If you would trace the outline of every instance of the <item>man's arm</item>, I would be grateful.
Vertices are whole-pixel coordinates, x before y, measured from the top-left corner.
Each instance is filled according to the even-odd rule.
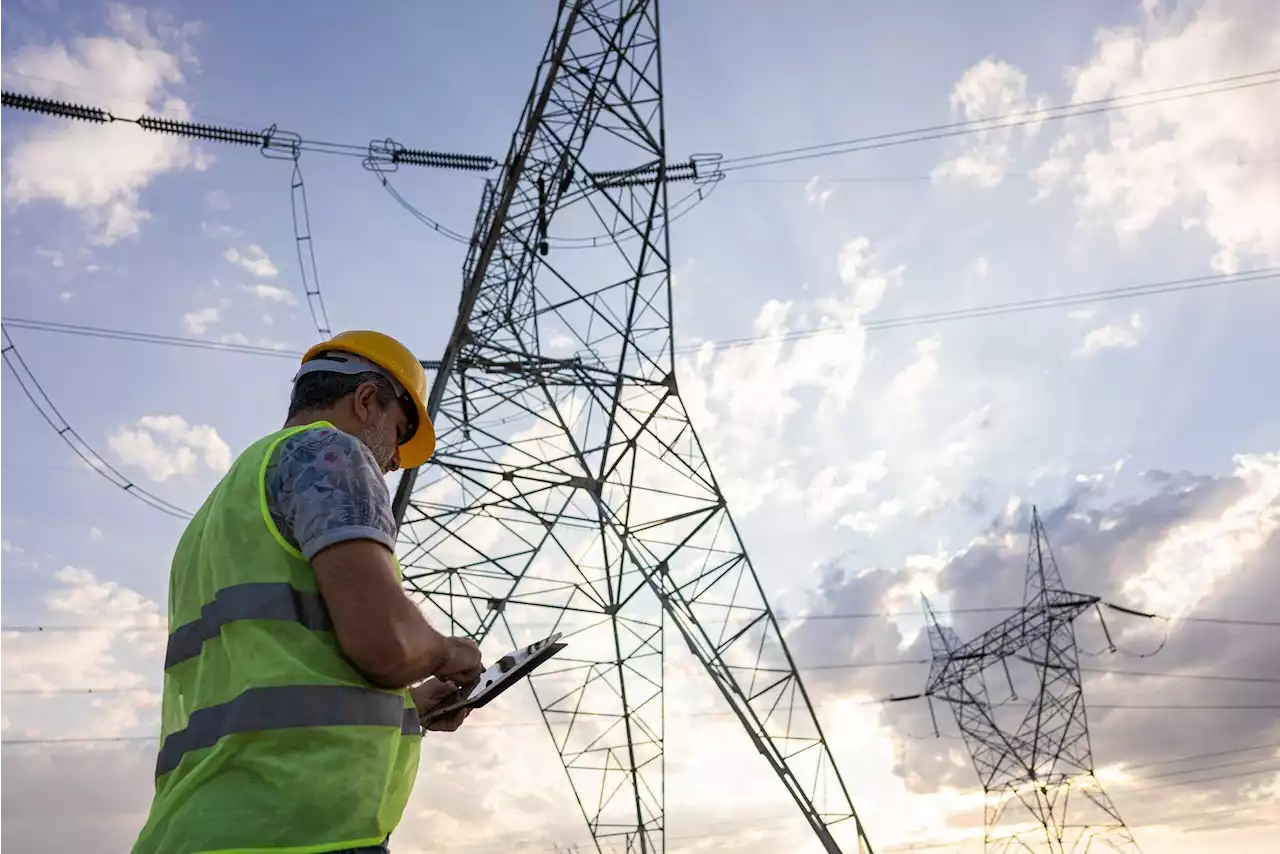
[[[324,549],[311,560],[321,594],[327,606],[341,649],[369,680],[382,687],[401,688],[433,675],[443,680],[466,682],[480,672],[479,650],[469,641],[446,637],[434,630],[398,584],[390,550],[377,541],[347,540]]]
[[[393,559],[395,532],[389,493],[383,475],[369,450],[355,438],[334,428],[317,428],[300,433],[284,441],[268,469],[265,486],[270,514],[281,535],[310,562],[344,654],[376,685],[399,688],[436,674],[443,679],[469,681],[482,670],[478,648],[471,641],[442,637],[399,587]]]

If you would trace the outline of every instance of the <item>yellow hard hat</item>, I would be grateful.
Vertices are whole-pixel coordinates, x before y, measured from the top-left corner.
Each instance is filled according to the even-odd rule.
[[[421,364],[410,350],[394,338],[375,331],[356,330],[339,333],[329,340],[313,345],[302,358],[304,364],[327,352],[342,351],[361,356],[384,370],[402,386],[416,414],[417,427],[410,437],[399,449],[401,467],[416,468],[426,463],[434,453],[436,441],[435,432],[426,408],[427,390],[426,374]]]

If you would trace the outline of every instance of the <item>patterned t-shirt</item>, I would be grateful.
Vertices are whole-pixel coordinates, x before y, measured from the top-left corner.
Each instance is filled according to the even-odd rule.
[[[329,546],[354,539],[372,539],[394,549],[395,530],[389,491],[380,468],[369,449],[354,437],[333,427],[318,427],[295,434],[279,444],[268,463],[265,485],[268,508],[275,524],[286,541],[298,548],[307,560]]]

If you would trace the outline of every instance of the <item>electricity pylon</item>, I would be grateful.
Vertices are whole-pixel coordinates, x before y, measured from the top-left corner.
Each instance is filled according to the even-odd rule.
[[[985,793],[985,849],[989,852],[1031,851],[1052,854],[1079,854],[1103,846],[1136,854],[1138,846],[1094,772],[1073,621],[1101,600],[1066,590],[1038,513],[1033,507],[1022,609],[965,645],[950,627],[940,624],[930,604],[925,600],[932,663],[925,695],[950,704]],[[1009,687],[1010,699],[994,704],[989,696],[986,676],[996,667]],[[1009,660],[1031,665],[1032,679],[1016,680]],[[1013,706],[1019,695],[1017,681],[1031,702]],[[1019,710],[1008,717],[1001,713],[1006,705]]]
[[[626,851],[664,852],[663,620],[669,620],[707,672],[828,853],[841,851],[834,835],[845,829],[860,851],[871,850],[790,653],[689,418],[674,371],[667,188],[677,181],[714,181],[714,158],[669,165],[665,153],[657,0],[580,0],[562,3],[499,179],[485,190],[464,269],[458,320],[433,382],[430,401],[440,440],[433,461],[421,471],[405,473],[395,497],[405,586],[442,630],[481,639],[499,627],[515,645],[556,630],[566,633],[569,647],[529,681],[596,844],[621,842]]]

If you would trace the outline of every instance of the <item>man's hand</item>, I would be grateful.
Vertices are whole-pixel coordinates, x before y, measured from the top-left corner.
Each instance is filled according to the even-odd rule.
[[[427,731],[455,732],[470,713],[470,709],[462,709],[427,722],[426,716],[436,709],[448,704],[457,696],[457,687],[449,682],[433,678],[409,689],[415,705],[420,721]]]
[[[476,680],[484,670],[479,647],[476,642],[468,638],[452,637],[445,639],[445,657],[433,675],[438,679],[458,685],[466,685]]]

